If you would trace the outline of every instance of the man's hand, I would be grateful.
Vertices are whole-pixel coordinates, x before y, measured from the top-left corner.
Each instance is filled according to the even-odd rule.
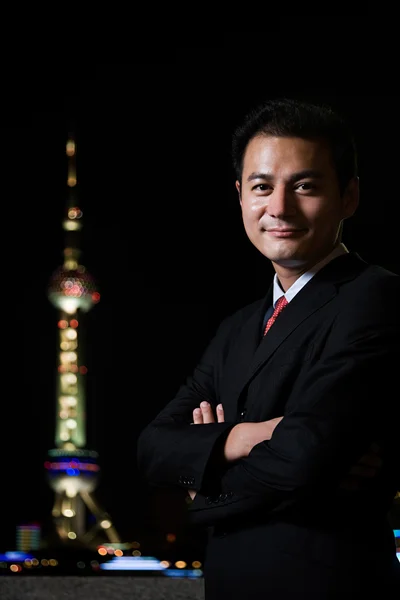
[[[226,441],[224,451],[224,455],[227,462],[232,462],[241,458],[247,457],[254,446],[262,441],[271,439],[274,430],[283,417],[278,417],[266,421],[254,423],[246,422],[240,423],[233,427]],[[193,424],[201,424],[214,423],[215,419],[213,410],[211,405],[205,401],[200,404],[200,408],[193,410]],[[216,409],[217,422],[224,422],[224,414],[223,407],[220,403]]]
[[[215,418],[213,410],[211,406],[208,402],[204,401],[200,404],[200,408],[196,408],[193,412],[193,424],[202,424],[213,423],[215,422]],[[222,404],[218,404],[216,410],[217,422],[224,422],[224,412]]]
[[[232,462],[241,458],[248,456],[253,446],[262,441],[269,440],[272,436],[274,429],[283,417],[279,417],[270,420],[258,423],[240,423],[231,430],[225,443],[224,451],[224,455],[227,462]],[[216,422],[213,410],[211,406],[208,402],[204,401],[193,412],[193,425],[212,423]],[[224,422],[224,412],[222,404],[216,406],[216,412],[217,422]],[[189,495],[193,501],[197,493],[193,490],[189,490]]]
[[[270,440],[276,427],[284,417],[278,417],[266,421],[253,423],[251,422],[243,422],[236,425],[229,433],[225,444],[224,455],[227,462],[232,462],[247,457],[254,446],[263,441]]]
[[[211,406],[208,402],[204,401],[200,404],[200,408],[196,408],[193,412],[193,425],[212,423],[214,423],[215,419],[213,410]],[[224,422],[224,413],[222,404],[219,404],[216,409],[217,422]],[[196,491],[192,490],[187,491],[193,501],[196,495]]]

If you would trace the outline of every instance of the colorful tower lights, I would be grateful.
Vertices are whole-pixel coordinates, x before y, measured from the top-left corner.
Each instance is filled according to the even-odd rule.
[[[81,254],[79,240],[82,227],[82,210],[77,206],[76,146],[74,136],[70,135],[66,145],[66,152],[68,159],[68,178],[67,213],[62,225],[65,233],[64,263],[52,274],[48,289],[48,298],[58,312],[58,365],[56,385],[56,409],[55,448],[50,450],[45,466],[50,484],[55,493],[55,498],[52,512],[56,533],[60,542],[94,547],[106,540],[112,543],[119,543],[120,539],[110,517],[99,505],[94,495],[100,471],[97,452],[86,448],[86,393],[85,378],[87,370],[83,361],[81,323],[83,315],[99,302],[100,296],[95,281],[79,260]]]

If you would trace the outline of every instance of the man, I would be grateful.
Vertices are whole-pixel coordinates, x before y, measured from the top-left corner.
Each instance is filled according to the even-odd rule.
[[[387,514],[399,485],[400,459],[395,437],[400,409],[396,393],[400,326],[397,308],[400,276],[378,266],[370,265],[340,242],[343,221],[355,213],[359,199],[356,153],[353,139],[342,119],[329,108],[286,99],[270,101],[247,117],[233,137],[233,158],[244,227],[251,242],[272,264],[276,273],[266,296],[224,319],[192,375],[174,398],[142,432],[138,441],[139,469],[152,484],[185,487],[193,499],[188,511],[193,523],[211,527],[205,563],[206,600],[313,598],[361,598],[365,592],[379,594],[379,598],[394,598],[400,591],[400,567]],[[374,441],[380,445],[384,464],[369,484],[350,491],[343,483]]]

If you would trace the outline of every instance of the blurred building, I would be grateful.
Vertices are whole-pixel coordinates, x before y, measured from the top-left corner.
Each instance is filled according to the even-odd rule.
[[[37,524],[22,524],[16,526],[16,547],[17,551],[25,552],[29,552],[33,550],[39,550],[41,543],[41,526]]]
[[[70,544],[94,548],[104,541],[118,543],[120,539],[109,515],[99,504],[93,493],[98,485],[100,468],[97,451],[87,448],[86,431],[87,421],[85,376],[87,372],[84,353],[84,317],[99,302],[100,296],[95,281],[80,260],[80,239],[83,213],[79,206],[76,188],[77,182],[76,143],[71,133],[65,146],[68,161],[66,213],[62,223],[65,234],[64,261],[51,276],[48,289],[48,298],[57,311],[58,344],[57,353],[55,447],[49,451],[45,466],[49,483],[55,495],[52,513],[55,537],[52,543]]]

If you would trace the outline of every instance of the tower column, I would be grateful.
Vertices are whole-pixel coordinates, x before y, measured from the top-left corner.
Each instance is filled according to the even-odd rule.
[[[84,361],[82,342],[84,314],[100,301],[100,295],[94,280],[80,261],[80,238],[83,214],[77,203],[76,146],[75,139],[71,135],[67,142],[68,172],[67,180],[68,192],[66,216],[62,223],[65,234],[64,262],[53,274],[50,280],[48,291],[49,300],[57,310],[58,338],[57,357],[56,400],[55,447],[49,451],[45,466],[50,484],[55,493],[52,513],[56,535],[61,543],[78,543],[88,546],[96,546],[107,540],[115,543],[120,541],[110,517],[97,503],[94,497],[100,470],[97,451],[87,449],[86,430],[87,418],[85,377],[87,370]]]

